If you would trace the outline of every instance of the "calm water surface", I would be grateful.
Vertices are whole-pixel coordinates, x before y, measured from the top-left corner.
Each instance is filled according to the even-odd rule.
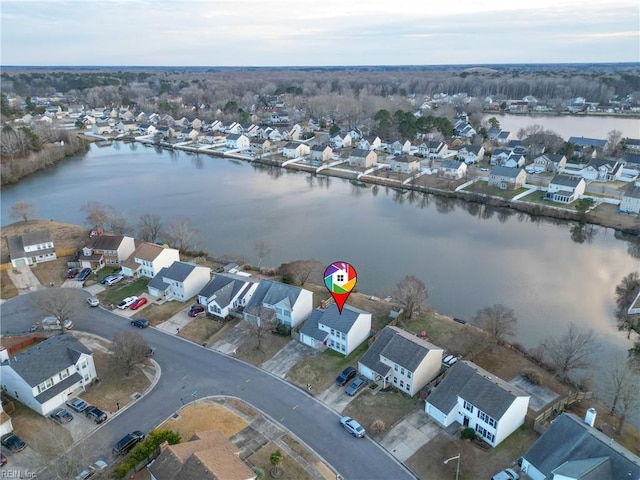
[[[6,214],[14,202],[24,199],[34,204],[40,217],[81,224],[85,216],[80,207],[90,199],[110,205],[128,216],[134,225],[142,212],[158,213],[165,220],[176,215],[187,215],[200,232],[200,247],[214,255],[238,254],[255,263],[254,240],[266,239],[272,247],[272,254],[262,263],[275,265],[300,258],[315,258],[327,264],[337,260],[349,261],[357,268],[359,291],[374,294],[397,283],[406,274],[416,275],[428,285],[430,302],[438,312],[468,319],[481,307],[501,302],[513,308],[519,319],[518,341],[528,347],[537,345],[544,337],[564,331],[569,321],[596,330],[604,347],[600,359],[623,354],[631,343],[615,329],[613,295],[616,284],[629,272],[640,269],[640,262],[628,255],[628,242],[617,239],[612,229],[594,228],[591,242],[573,243],[568,224],[545,221],[534,222],[526,216],[423,195],[399,194],[391,189],[358,187],[339,179],[310,177],[306,174],[256,168],[248,163],[181,152],[166,152],[136,144],[116,144],[112,147],[94,147],[83,157],[75,158],[2,189],[2,224],[11,223]]]

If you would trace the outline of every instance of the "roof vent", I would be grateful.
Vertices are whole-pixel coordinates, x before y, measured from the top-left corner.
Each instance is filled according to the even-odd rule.
[[[597,412],[595,408],[591,407],[586,411],[584,420],[585,422],[586,423],[592,427],[594,427]]]

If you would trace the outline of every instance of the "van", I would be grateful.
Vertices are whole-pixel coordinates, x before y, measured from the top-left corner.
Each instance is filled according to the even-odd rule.
[[[113,453],[116,455],[126,455],[130,450],[134,448],[136,444],[143,440],[145,436],[143,432],[139,431],[135,431],[126,435],[113,446]]]

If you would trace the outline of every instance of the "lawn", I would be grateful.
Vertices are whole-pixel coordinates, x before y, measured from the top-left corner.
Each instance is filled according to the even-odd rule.
[[[353,417],[371,434],[373,434],[372,426],[375,420],[381,420],[385,426],[376,435],[383,433],[389,429],[398,421],[414,410],[421,408],[421,402],[418,396],[410,397],[394,390],[386,392],[380,391],[374,395],[367,389],[350,402],[342,413],[345,415]]]
[[[357,366],[357,361],[364,353],[368,347],[367,341],[354,350],[350,355],[346,357],[330,349],[328,349],[318,355],[304,358],[293,367],[288,373],[286,378],[292,383],[304,388],[308,384],[312,384],[312,393],[317,393],[323,391],[334,383],[337,375],[347,366]]]
[[[224,323],[215,321],[211,319],[202,316],[193,320],[180,329],[180,336],[199,344],[203,344],[208,343],[208,340],[215,334],[222,329]],[[146,313],[145,314],[145,318],[147,318]]]
[[[125,298],[134,295],[139,295],[146,290],[149,279],[145,278],[140,278],[128,283],[123,282],[107,288],[102,292],[98,294],[101,304],[107,306],[112,304],[115,305]]]
[[[8,299],[14,297],[18,295],[18,290],[10,278],[6,270],[2,270],[0,274],[0,298],[4,299]]]
[[[217,401],[209,400],[185,406],[178,411],[179,419],[171,418],[161,426],[161,430],[170,430],[177,431],[181,436],[182,442],[188,441],[195,432],[216,429],[222,432],[225,436],[230,437],[238,432],[248,426],[248,422],[238,415],[226,408]]]
[[[491,186],[486,182],[482,181],[478,181],[468,186],[463,190],[467,191],[487,195],[501,197],[507,200],[511,199],[519,194],[523,193],[527,189],[523,188],[504,190],[497,187]]]
[[[189,302],[167,301],[165,303],[159,304],[152,302],[147,304],[147,305],[140,313],[136,313],[132,318],[144,318],[149,320],[150,324],[155,326],[167,320],[179,312],[188,307]]]
[[[67,275],[67,261],[71,259],[71,257],[63,257],[56,260],[47,262],[39,263],[30,268],[41,284],[47,286],[53,282],[57,286],[59,286],[67,280],[66,273]]]
[[[265,333],[261,341],[261,349],[256,348],[258,345],[256,336],[249,335],[246,339],[238,348],[235,356],[244,360],[254,365],[259,365],[273,357],[279,351],[293,339],[289,336],[283,336],[270,333]]]
[[[314,478],[311,474],[307,473],[305,469],[297,462],[280,449],[280,450],[283,454],[284,461],[280,466],[282,473],[281,480],[313,480]],[[262,469],[265,473],[265,478],[271,478],[269,473],[272,466],[270,462],[270,455],[280,448],[272,442],[269,442],[251,456],[247,458],[247,462],[251,465]]]

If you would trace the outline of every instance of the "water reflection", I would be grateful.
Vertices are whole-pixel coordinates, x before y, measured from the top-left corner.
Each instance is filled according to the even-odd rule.
[[[455,210],[456,204],[455,199],[447,197],[443,197],[437,196],[435,199],[435,206],[438,213],[445,214],[453,212]]]
[[[592,225],[586,225],[578,223],[571,226],[570,231],[570,239],[576,243],[582,244],[584,243],[591,244],[597,232]]]

